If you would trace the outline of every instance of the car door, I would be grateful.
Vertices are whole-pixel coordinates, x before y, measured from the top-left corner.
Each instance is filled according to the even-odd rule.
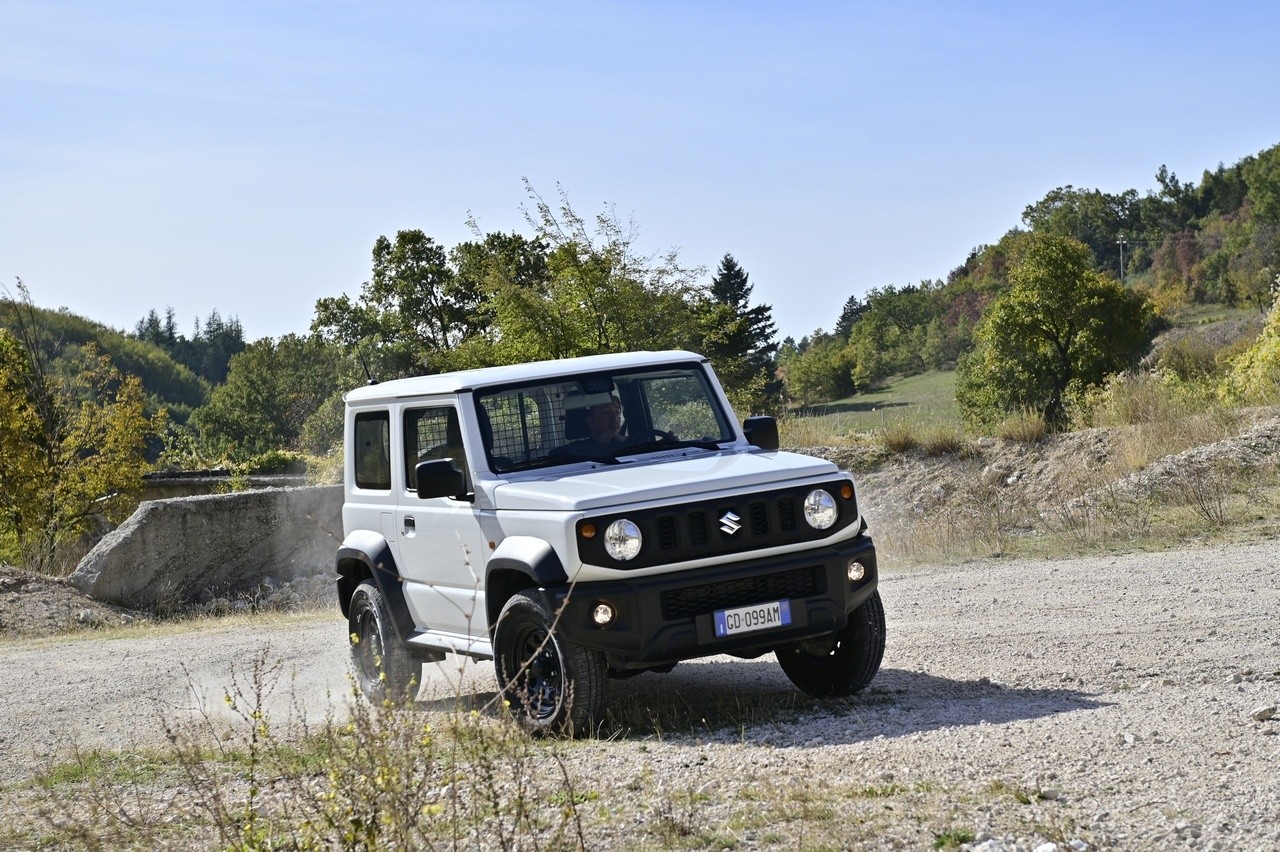
[[[429,630],[484,637],[487,629],[483,593],[483,537],[474,503],[468,496],[425,498],[417,497],[415,469],[418,462],[449,458],[464,472],[468,494],[473,482],[457,408],[452,404],[405,406],[401,418],[405,490],[399,497],[395,519],[406,594],[418,622]]]

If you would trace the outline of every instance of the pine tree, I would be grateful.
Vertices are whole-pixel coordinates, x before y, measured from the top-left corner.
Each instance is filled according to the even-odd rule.
[[[777,345],[771,305],[751,305],[752,287],[747,273],[730,254],[725,254],[709,287],[710,302],[701,314],[700,344],[738,407],[751,409],[740,413],[757,413],[767,407],[767,398],[777,392],[774,376]]]

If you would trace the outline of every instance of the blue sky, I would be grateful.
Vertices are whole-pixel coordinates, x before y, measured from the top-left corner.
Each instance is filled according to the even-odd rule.
[[[0,1],[0,283],[22,278],[36,300],[128,330],[150,310],[172,306],[184,334],[212,310],[240,318],[249,339],[307,331],[317,297],[359,292],[377,236],[418,227],[449,247],[470,237],[468,214],[486,231],[524,230],[525,176],[547,198],[561,185],[580,214],[611,206],[637,223],[643,252],[677,249],[684,263],[713,268],[727,251],[750,273],[756,301],[771,303],[782,336],[831,327],[849,294],[943,277],[971,251],[1019,224],[1022,209],[1058,185],[1148,192],[1162,163],[1186,180],[1280,142],[1280,5],[1268,2],[1166,3],[445,2],[147,3]]]

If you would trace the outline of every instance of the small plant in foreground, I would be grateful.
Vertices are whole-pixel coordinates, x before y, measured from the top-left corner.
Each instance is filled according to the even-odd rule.
[[[957,849],[967,843],[971,843],[975,838],[973,832],[966,829],[949,829],[936,835],[933,848],[938,849]]]
[[[142,780],[122,786],[117,772],[94,769],[88,754],[81,762],[89,767],[66,782],[51,774],[43,788],[46,834],[53,840],[87,848],[143,848],[216,845],[228,849],[418,849],[499,848],[585,849],[589,846],[577,808],[594,796],[577,790],[554,747],[529,739],[515,725],[456,704],[454,709],[431,714],[408,702],[368,703],[353,686],[349,717],[311,725],[300,715],[273,719],[269,708],[283,667],[263,650],[244,673],[233,673],[234,686],[224,696],[225,713],[206,707],[189,724],[166,720],[169,744],[164,761],[170,776],[160,796]]]

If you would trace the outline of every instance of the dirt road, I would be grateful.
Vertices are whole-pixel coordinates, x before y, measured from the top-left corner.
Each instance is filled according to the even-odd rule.
[[[697,790],[698,817],[747,848],[794,842],[795,834],[750,827],[760,785],[824,798],[850,846],[927,848],[947,831],[983,850],[1111,847],[1280,848],[1280,544],[1273,541],[1211,549],[1053,561],[987,561],[894,572],[881,582],[890,633],[884,666],[871,690],[848,702],[799,699],[770,656],[750,661],[723,659],[681,665],[666,676],[647,675],[611,684],[611,702],[634,720],[650,713],[654,724],[570,751],[575,767],[615,809]],[[264,646],[284,664],[287,684],[272,696],[280,712],[292,701],[314,718],[347,702],[345,627],[335,616],[270,622],[218,624],[187,632],[141,632],[108,641],[81,637],[0,642],[0,757],[12,780],[72,745],[115,748],[159,740],[161,719],[205,709],[217,715],[234,666],[243,673]],[[429,666],[423,704],[455,690],[456,663]],[[463,691],[484,697],[494,690],[489,664],[468,667]],[[649,780],[641,790],[627,781],[643,774]]]

